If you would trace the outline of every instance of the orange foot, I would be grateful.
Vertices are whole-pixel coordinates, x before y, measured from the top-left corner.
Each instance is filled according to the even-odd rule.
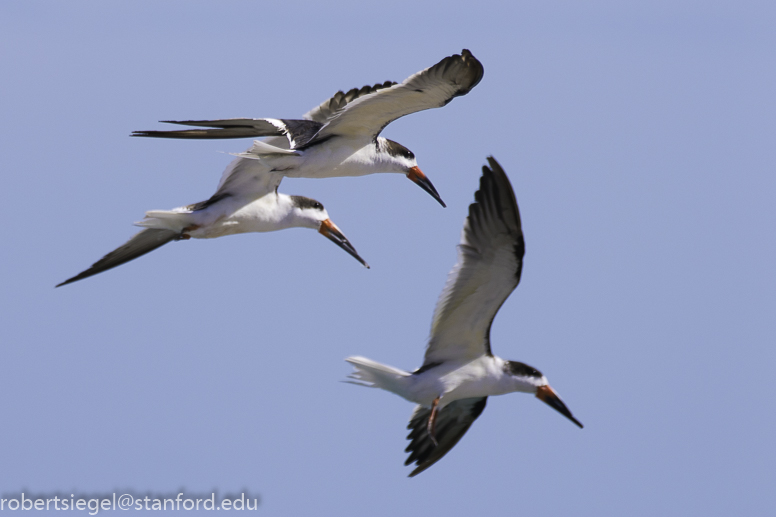
[[[181,233],[177,238],[177,240],[188,240],[192,237],[187,233],[198,229],[201,225],[191,225],[182,229]]]
[[[438,405],[440,397],[434,399],[432,406],[432,410],[429,419],[427,423],[427,431],[432,442],[436,447],[438,444],[435,435],[435,428],[436,420],[438,412]]]

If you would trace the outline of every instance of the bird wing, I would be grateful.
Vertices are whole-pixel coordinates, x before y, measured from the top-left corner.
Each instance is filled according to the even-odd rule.
[[[304,115],[305,120],[240,118],[214,120],[162,121],[168,123],[207,128],[167,131],[134,131],[131,136],[146,137],[192,139],[220,139],[254,137],[287,137],[291,149],[298,149],[336,135],[376,138],[387,124],[402,116],[427,109],[444,106],[457,96],[466,95],[482,78],[484,72],[483,65],[465,48],[461,54],[447,57],[435,65],[411,76],[400,84],[389,81],[336,94]]]
[[[377,89],[353,99],[327,118],[328,121],[315,137],[311,143],[336,135],[374,139],[387,124],[405,115],[424,110],[444,106],[457,96],[466,95],[482,78],[484,71],[482,64],[465,48],[461,54],[447,57],[435,65],[411,76],[401,83]],[[318,107],[312,111],[321,114],[327,110]]]
[[[168,123],[204,127],[208,129],[194,129],[167,131],[134,131],[131,136],[145,137],[191,139],[221,139],[255,137],[285,137],[290,148],[294,149],[304,145],[315,136],[323,124],[312,120],[275,119],[268,118],[253,119],[243,118],[239,119],[206,120],[192,121],[162,121]]]
[[[67,280],[57,285],[58,287],[95,275],[123,264],[150,252],[168,243],[176,238],[179,234],[179,232],[163,229],[144,229],[137,233],[125,244],[113,251],[107,254],[102,258],[93,264],[90,268]]]
[[[376,84],[371,87],[367,85],[361,88],[354,88],[346,92],[339,91],[330,98],[303,115],[303,119],[325,124],[337,111],[342,109],[349,103],[358,98],[376,91],[380,89],[387,88],[398,83],[390,81]],[[265,143],[282,148],[289,148],[289,142],[284,136],[274,136],[264,140]]]
[[[432,409],[419,405],[415,408],[407,428],[411,430],[407,437],[411,441],[405,451],[411,453],[405,462],[405,466],[415,462],[417,466],[408,476],[413,477],[427,469],[439,460],[453,448],[483,411],[486,405],[487,397],[459,399],[446,406],[438,412],[435,425],[435,437],[437,441],[437,446],[433,443],[427,429],[427,425]]]
[[[324,124],[330,120],[339,110],[343,109],[346,105],[359,98],[385,88],[388,88],[397,84],[396,82],[390,81],[376,84],[373,86],[366,85],[361,88],[354,88],[346,92],[339,91],[330,98],[303,115],[304,119],[318,122]]]
[[[500,307],[519,283],[525,248],[518,207],[512,187],[504,171],[493,157],[488,157],[490,167],[484,166],[479,189],[475,194],[475,202],[469,206],[469,214],[464,223],[456,264],[451,271],[437,304],[431,327],[431,333],[423,364],[438,363],[450,360],[461,361],[474,359],[483,355],[491,355],[489,336],[491,324]]]
[[[391,80],[386,82],[360,88],[354,88],[346,92],[339,91],[330,98],[303,115],[304,120],[239,118],[214,120],[180,121],[161,121],[165,123],[202,127],[207,129],[193,129],[166,131],[134,131],[131,136],[144,137],[190,139],[223,139],[257,137],[271,137],[265,142],[280,147],[300,147],[303,141],[309,141],[330,118],[349,103],[360,97],[397,84]]]
[[[223,172],[216,191],[213,196],[238,196],[247,200],[257,199],[277,189],[283,177],[282,173],[273,172],[264,161],[248,158],[238,157],[233,160]]]
[[[282,174],[269,171],[266,165],[257,160],[241,158],[237,158],[231,162],[224,172],[215,193],[207,200],[184,207],[185,210],[191,212],[203,210],[221,200],[230,197],[237,197],[249,202],[276,190],[283,178]],[[179,236],[179,232],[164,229],[148,228],[137,233],[125,244],[106,255],[86,270],[56,286],[59,287],[94,275],[113,268],[139,257],[173,240]]]

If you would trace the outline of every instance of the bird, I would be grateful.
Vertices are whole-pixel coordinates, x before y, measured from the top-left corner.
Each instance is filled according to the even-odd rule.
[[[505,360],[491,353],[490,328],[498,310],[519,283],[525,248],[517,202],[508,177],[493,157],[487,157],[489,166],[483,166],[480,185],[463,226],[456,265],[452,269],[436,306],[423,364],[412,373],[356,355],[345,359],[355,368],[345,382],[389,391],[417,404],[410,418],[406,465],[416,463],[410,477],[425,471],[450,451],[484,410],[488,396],[517,392],[531,393],[582,428],[582,424],[575,418],[541,372],[522,362]]]
[[[389,123],[403,116],[420,111],[444,106],[456,97],[465,95],[480,82],[484,73],[483,65],[465,48],[461,53],[446,57],[435,65],[412,75],[401,83],[386,82],[344,92],[340,91],[303,116],[302,120],[264,118],[252,119],[247,118],[212,120],[162,121],[166,123],[208,128],[165,131],[134,131],[131,136],[165,138],[208,139],[254,137],[275,137],[270,141],[255,140],[251,148],[237,156],[263,161],[272,170],[289,177],[320,178],[364,175],[382,172],[402,173],[445,207],[444,202],[431,182],[419,168],[414,153],[400,143],[378,136]]]
[[[262,164],[254,160],[236,158],[224,171],[216,192],[207,200],[169,210],[154,210],[146,212],[145,218],[134,225],[144,228],[123,245],[103,257],[86,270],[56,286],[60,287],[105,271],[130,261],[173,241],[214,238],[241,233],[275,231],[295,227],[312,228],[331,240],[355,258],[365,267],[370,268],[341,231],[330,219],[327,212],[321,203],[308,197],[282,194],[277,191],[283,175],[266,171]]]

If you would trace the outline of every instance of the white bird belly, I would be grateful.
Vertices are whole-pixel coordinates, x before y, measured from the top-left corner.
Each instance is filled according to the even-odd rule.
[[[229,206],[231,203],[225,203],[221,206],[212,206],[213,210],[219,212],[214,220],[208,217],[212,221],[188,233],[193,238],[214,238],[242,233],[267,232],[283,229],[287,227],[284,213],[279,213],[277,209],[276,197],[273,193],[241,206]],[[203,212],[210,210],[206,208]]]
[[[332,145],[327,145],[329,142],[314,146],[304,152],[304,161],[297,166],[281,172],[288,177],[321,178],[355,176],[360,176],[370,174],[377,171],[370,167],[366,159],[366,153],[360,151],[365,147],[360,143],[353,143],[345,142],[340,146],[341,138],[339,142]],[[364,159],[360,158],[363,153]]]
[[[502,370],[492,357],[484,356],[462,365],[452,365],[446,368],[444,364],[430,369],[420,375],[413,385],[413,401],[430,408],[435,398],[440,397],[440,409],[454,401],[467,398],[475,398],[508,393],[514,390],[504,375]],[[434,372],[437,367],[446,369]]]

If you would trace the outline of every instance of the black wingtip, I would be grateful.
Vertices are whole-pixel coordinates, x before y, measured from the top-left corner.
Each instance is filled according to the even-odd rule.
[[[156,131],[150,130],[148,131],[134,131],[129,135],[132,137],[169,137],[170,131]],[[186,125],[186,121],[161,120],[160,123],[176,124],[181,125]]]
[[[467,49],[462,49],[460,56],[452,56],[455,57],[459,57],[469,72],[470,76],[468,83],[456,92],[456,96],[466,95],[472,89],[479,84],[484,75],[484,67],[480,61]]]
[[[58,288],[62,286],[70,284],[75,282],[89,277],[99,273],[100,271],[95,271],[94,268],[90,268],[56,285],[55,288]]]
[[[165,229],[147,228],[136,234],[125,244],[107,254],[87,269],[75,276],[55,286],[57,288],[95,275],[119,266],[146,254],[176,239],[180,234],[175,231]]]
[[[96,271],[92,268],[90,268],[77,275],[66,280],[55,286],[56,289],[62,286],[70,284],[97,274],[103,271]]]
[[[486,157],[487,160],[491,169],[493,170],[497,170],[503,172],[503,169],[497,161],[492,155]]]

